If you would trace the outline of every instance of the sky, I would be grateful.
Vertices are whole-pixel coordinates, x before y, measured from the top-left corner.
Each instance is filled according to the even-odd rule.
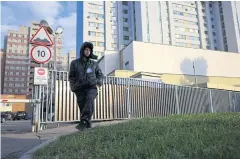
[[[76,2],[72,1],[63,1],[59,2],[55,1],[44,1],[40,2],[36,1],[29,1],[15,2],[13,1],[9,2],[1,2],[1,49],[4,45],[4,37],[8,30],[18,30],[19,26],[30,26],[32,21],[40,22],[40,20],[45,19],[54,31],[58,26],[62,26],[64,28],[63,37],[63,48],[62,53],[65,54],[70,50],[76,51]]]

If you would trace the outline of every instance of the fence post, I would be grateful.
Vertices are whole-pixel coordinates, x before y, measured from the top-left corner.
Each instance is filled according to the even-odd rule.
[[[127,93],[127,100],[128,114],[128,119],[132,118],[131,117],[131,113],[130,102],[130,87],[129,82],[130,84],[130,79],[128,79]]]
[[[175,90],[176,104],[177,114],[180,114],[179,105],[178,91],[178,86],[175,86]]]
[[[231,95],[231,91],[228,92],[229,96],[229,102],[230,112],[232,107],[232,102],[233,100]],[[235,110],[234,109],[234,111],[235,111]]]
[[[236,100],[236,94],[237,93],[233,92],[234,96],[233,104],[234,108],[234,113],[236,110],[236,102],[235,104]]]
[[[211,88],[209,91],[210,99],[211,112],[212,114],[214,112],[213,107],[212,94]]]
[[[41,98],[41,89],[40,85],[38,86],[34,86],[34,96],[35,100],[39,100],[40,102],[35,103],[33,113],[34,111],[33,119],[32,132],[38,132],[40,129],[40,114]]]

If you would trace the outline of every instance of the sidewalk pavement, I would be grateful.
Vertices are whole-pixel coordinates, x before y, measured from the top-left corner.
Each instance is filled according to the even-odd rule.
[[[22,155],[21,159],[32,159],[35,151],[45,146],[51,142],[55,141],[58,137],[65,135],[67,135],[79,131],[75,129],[76,124],[73,124],[73,125],[62,127],[50,129],[45,130],[37,133],[13,134],[4,134],[1,136],[2,142],[2,159],[5,159],[18,158]],[[93,127],[104,126],[115,124],[126,121],[127,120],[118,120],[120,121],[115,121],[99,122],[93,123]]]

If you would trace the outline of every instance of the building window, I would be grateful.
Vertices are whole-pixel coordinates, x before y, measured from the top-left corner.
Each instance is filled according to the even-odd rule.
[[[98,42],[98,46],[103,47],[104,47],[104,42]]]
[[[125,64],[125,69],[128,70],[129,70],[129,62],[128,60]]]
[[[217,50],[217,47],[213,48],[216,50]]]
[[[216,34],[217,33],[213,32],[213,36],[216,36]]]
[[[226,36],[226,33],[225,28],[222,32],[223,36]]]
[[[124,40],[129,40],[129,36],[124,36]]]
[[[96,46],[96,42],[94,41],[89,41],[95,46]]]
[[[212,29],[216,28],[214,27],[216,26],[212,25]]]
[[[123,27],[123,30],[128,32],[129,30],[129,28],[127,27]]]
[[[128,14],[128,10],[124,9],[123,12],[124,14]]]
[[[104,24],[100,23],[98,25],[99,28],[104,28]]]
[[[208,33],[208,31],[203,32],[207,35]]]
[[[211,18],[211,21],[214,21],[214,18]]]
[[[11,38],[13,35],[11,32],[10,34]]]
[[[224,37],[224,44],[227,44],[227,37]]]
[[[13,50],[9,49],[9,53],[12,53],[12,51]]]
[[[10,44],[10,47],[12,47],[12,44]]]
[[[116,43],[112,43],[112,48],[117,48],[117,44]]]
[[[17,50],[15,50],[15,53],[17,53]]]
[[[224,47],[225,52],[226,51],[228,51],[228,46],[226,44]]]
[[[128,18],[123,18],[123,22],[128,22]]]
[[[100,33],[98,31],[95,35],[95,36],[100,37],[104,37],[104,33]]]
[[[202,9],[202,12],[205,13],[205,9]]]
[[[217,41],[218,40],[214,39],[214,43],[217,43]]]
[[[99,9],[102,10],[103,9],[103,5],[95,4],[89,3],[88,6],[89,4],[89,8],[95,9]]]
[[[90,31],[88,33],[89,36],[96,36],[96,32]]]
[[[91,13],[89,11],[89,17],[91,18],[104,19],[104,15],[103,14]]]
[[[122,1],[122,5],[128,6],[128,1]]]
[[[89,22],[89,27],[96,27],[96,23],[94,22]]]
[[[24,43],[24,40],[21,40],[21,43]]]

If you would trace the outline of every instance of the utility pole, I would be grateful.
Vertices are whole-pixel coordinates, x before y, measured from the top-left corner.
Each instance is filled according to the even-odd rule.
[[[198,89],[197,79],[196,74],[195,63],[193,61],[193,67],[195,79],[195,84]]]

